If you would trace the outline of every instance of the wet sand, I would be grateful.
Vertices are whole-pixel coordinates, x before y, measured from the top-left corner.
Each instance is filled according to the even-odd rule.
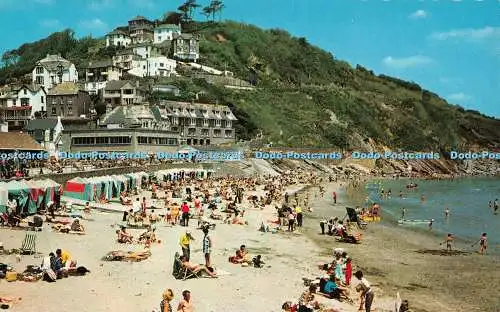
[[[402,298],[409,300],[412,311],[428,312],[439,311],[479,311],[490,312],[499,311],[500,301],[498,294],[500,287],[500,258],[496,255],[478,255],[476,247],[472,248],[469,244],[458,245],[459,251],[451,254],[444,252],[439,244],[444,240],[394,225],[379,223],[370,223],[363,236],[362,245],[343,245],[353,257],[353,263],[365,273],[366,278],[376,286],[378,296],[395,296],[398,291]],[[319,216],[344,216],[346,203],[352,194],[342,193],[337,205],[333,205],[331,195],[315,203],[316,210],[312,214],[313,219]],[[319,235],[320,230],[317,220],[308,219],[305,225],[310,228],[307,235],[326,250],[330,250],[335,245],[333,237]],[[329,186],[326,193],[330,195],[333,190],[340,191],[334,186]],[[351,189],[355,197],[360,195],[358,190]]]

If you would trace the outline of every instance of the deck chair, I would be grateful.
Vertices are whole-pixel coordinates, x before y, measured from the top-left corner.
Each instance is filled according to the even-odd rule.
[[[36,232],[26,232],[22,245],[20,250],[21,254],[27,254],[31,255],[32,254],[36,254],[37,250],[36,249],[36,241],[37,239]]]
[[[180,279],[185,280],[191,278],[196,278],[200,277],[201,273],[199,272],[194,272],[191,270],[187,268],[183,267],[182,263],[180,259],[180,255],[179,252],[176,252],[175,255],[173,267],[173,275],[176,279]]]
[[[357,227],[361,229],[366,229],[367,223],[360,220],[358,215],[355,209],[354,208],[346,207],[347,214],[346,216],[349,220],[350,222],[355,223],[359,226]]]

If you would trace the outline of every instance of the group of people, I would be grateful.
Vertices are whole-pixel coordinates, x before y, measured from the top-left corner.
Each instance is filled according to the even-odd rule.
[[[192,299],[190,290],[183,290],[182,293],[182,299],[180,299],[175,311],[180,312],[193,312],[194,310],[193,300]],[[153,312],[173,312],[172,302],[174,298],[174,293],[172,289],[166,289],[162,295],[162,300],[161,300],[159,309],[154,309]]]
[[[71,255],[67,250],[58,249],[55,252],[51,252],[47,257],[43,258],[41,268],[44,273],[44,278],[49,281],[55,281],[55,279],[60,279],[69,275],[69,271],[76,268],[76,261],[73,260]]]

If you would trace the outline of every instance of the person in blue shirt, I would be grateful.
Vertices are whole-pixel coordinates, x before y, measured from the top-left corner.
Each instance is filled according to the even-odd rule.
[[[340,281],[336,277],[335,275],[329,275],[331,276],[327,279],[321,279],[320,284],[320,288],[321,292],[327,295],[328,297],[333,298],[339,298],[340,296],[341,295],[347,298],[349,298],[349,292],[347,288],[340,285]]]

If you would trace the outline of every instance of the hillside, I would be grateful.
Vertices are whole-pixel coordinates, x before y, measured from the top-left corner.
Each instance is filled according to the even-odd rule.
[[[191,23],[188,28],[201,35],[200,50],[202,57],[200,63],[218,68],[233,71],[236,76],[246,80],[251,76],[256,78],[256,91],[237,91],[209,84],[199,79],[172,79],[184,89],[181,99],[191,98],[195,92],[204,91],[203,100],[230,104],[241,122],[237,129],[240,138],[249,139],[261,129],[269,141],[281,146],[319,146],[349,148],[362,147],[371,137],[377,144],[411,150],[463,148],[498,148],[500,144],[500,120],[485,116],[475,111],[469,111],[449,104],[434,93],[423,89],[417,84],[382,75],[377,76],[361,66],[352,67],[345,62],[338,60],[331,54],[309,44],[305,38],[294,38],[284,30],[263,30],[254,26],[231,22],[218,23]],[[26,44],[15,50],[6,52],[2,58],[5,63],[18,64],[0,68],[0,83],[30,72],[35,62],[49,53],[60,53],[80,67],[91,59],[99,59],[112,54],[114,49],[106,49],[102,40],[90,38],[75,39],[72,31],[68,30],[31,44]]]

